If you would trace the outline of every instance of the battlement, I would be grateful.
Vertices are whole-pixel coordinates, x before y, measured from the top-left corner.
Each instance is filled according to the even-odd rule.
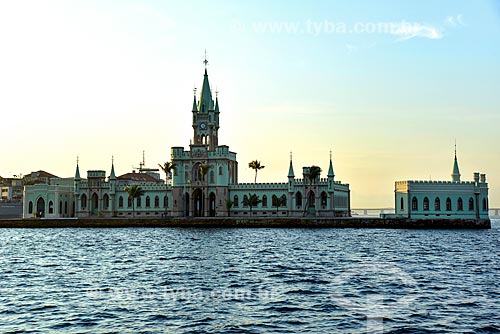
[[[87,172],[87,178],[105,178],[106,176],[106,172],[102,170],[90,170],[88,171]]]
[[[462,185],[473,185],[476,183],[472,181],[462,181],[458,182],[452,181],[438,181],[426,180],[428,181],[422,180],[409,180],[407,181],[396,181],[396,185],[406,185],[410,184],[435,185],[449,185],[453,184]]]
[[[258,184],[252,183],[241,183],[237,184],[230,185],[231,190],[240,190],[245,189],[258,190],[277,189],[286,190],[287,188],[287,183],[256,183]]]

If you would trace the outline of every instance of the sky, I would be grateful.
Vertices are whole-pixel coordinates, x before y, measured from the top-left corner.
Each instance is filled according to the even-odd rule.
[[[211,88],[218,91],[221,115],[219,141],[238,154],[240,182],[253,182],[254,171],[246,167],[251,160],[259,159],[265,168],[259,171],[258,182],[285,182],[291,151],[297,177],[302,166],[319,165],[326,176],[331,149],[336,180],[351,184],[351,207],[393,207],[395,180],[451,180],[455,141],[462,180],[472,180],[473,171],[486,173],[490,188],[490,207],[500,207],[500,1],[302,1],[22,1],[0,0],[0,176],[7,177],[43,170],[61,177],[73,177],[78,156],[81,171],[100,169],[110,171],[112,156],[117,175],[129,172],[141,162],[144,150],[146,166],[153,167],[170,159],[171,146],[188,147],[192,136],[191,119],[193,88],[201,89],[206,49]]]

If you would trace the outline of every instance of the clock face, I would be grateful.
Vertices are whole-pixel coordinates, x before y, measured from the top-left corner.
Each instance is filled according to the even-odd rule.
[[[206,124],[205,123],[201,123],[200,126],[201,129],[206,129]]]

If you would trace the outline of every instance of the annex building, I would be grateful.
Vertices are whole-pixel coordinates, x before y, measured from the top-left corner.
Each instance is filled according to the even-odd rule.
[[[486,175],[475,172],[473,176],[473,181],[462,181],[455,149],[455,157],[451,177],[451,181],[399,181],[395,183],[395,212],[397,217],[420,218],[465,218],[480,219],[489,217],[488,206],[488,185],[486,181]]]
[[[220,114],[218,95],[214,101],[211,90],[205,62],[205,70],[201,92],[198,99],[195,92],[191,111],[193,134],[189,148],[179,147],[171,147],[171,161],[175,166],[170,183],[161,180],[157,170],[142,168],[137,172],[129,173],[116,177],[113,162],[109,175],[103,170],[89,170],[85,179],[80,176],[78,161],[74,178],[52,178],[48,184],[27,186],[24,190],[23,209],[23,217],[27,218],[35,216],[56,218],[63,217],[130,217],[134,214],[138,217],[158,217],[169,216],[173,217],[232,216],[283,216],[296,217],[307,216],[330,217],[343,217],[350,216],[350,192],[349,185],[336,180],[331,155],[326,176],[318,175],[314,178],[310,178],[310,167],[303,167],[299,176],[295,175],[292,157],[290,159],[288,172],[282,182],[268,183],[238,183],[238,164],[235,152],[230,151],[228,146],[219,144]],[[126,185],[139,185],[145,192],[143,196],[136,198],[134,204],[125,189]],[[249,197],[256,194],[261,202],[251,208],[246,204]]]

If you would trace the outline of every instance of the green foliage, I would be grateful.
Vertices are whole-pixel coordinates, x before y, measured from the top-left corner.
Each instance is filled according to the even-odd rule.
[[[314,165],[310,167],[309,166],[309,171],[308,178],[310,182],[311,185],[317,182],[322,170],[320,167]]]
[[[226,201],[226,207],[228,211],[228,216],[230,216],[230,209],[233,207],[234,203],[232,200],[228,199]]]
[[[205,175],[207,175],[210,168],[210,165],[207,163],[201,163],[199,166],[200,175],[201,175],[203,182],[205,178]]]
[[[172,179],[172,171],[175,171],[176,169],[176,165],[173,163],[168,161],[163,164],[164,165],[158,164],[158,165],[161,169],[166,175],[166,183],[168,183],[168,181]]]
[[[145,193],[145,191],[138,185],[127,185],[125,188],[125,190],[128,194],[129,198],[132,199],[133,215],[135,218],[135,199],[140,197],[144,195]]]
[[[257,194],[250,194],[249,192],[249,196],[243,198],[242,204],[249,207],[251,212],[252,212],[253,207],[256,207],[259,203],[263,202],[262,201]]]
[[[265,166],[261,165],[260,161],[256,160],[254,160],[249,163],[249,168],[254,169],[255,171],[255,178],[254,183],[256,183],[257,176],[258,170],[265,168]]]

